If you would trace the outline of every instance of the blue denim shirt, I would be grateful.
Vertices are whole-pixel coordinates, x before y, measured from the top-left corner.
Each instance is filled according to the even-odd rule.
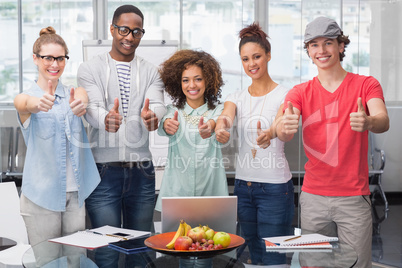
[[[22,193],[30,200],[36,204],[46,209],[54,211],[65,211],[66,203],[66,157],[69,153],[76,183],[78,187],[78,199],[80,207],[84,204],[84,200],[87,198],[100,182],[100,177],[91,151],[86,133],[81,118],[75,116],[69,106],[69,88],[63,85],[59,80],[55,93],[55,102],[51,110],[45,112],[31,113],[30,120],[28,127],[24,128],[18,116],[18,118],[27,148],[25,164],[24,165],[22,185]],[[34,82],[32,87],[23,93],[31,96],[42,97],[45,92]],[[65,146],[68,141],[70,146]],[[66,153],[67,148],[70,150]]]

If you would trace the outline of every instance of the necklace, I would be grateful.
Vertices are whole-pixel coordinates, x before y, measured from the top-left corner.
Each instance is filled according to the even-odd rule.
[[[188,115],[183,109],[182,113],[185,120],[189,123],[193,125],[198,125],[201,117],[206,117],[208,114],[208,110],[201,115]]]
[[[250,91],[251,87],[250,85],[249,89],[250,93],[250,121],[251,123],[252,111],[252,102],[251,89]],[[259,116],[259,120],[258,118],[259,122],[263,111],[263,109],[265,105],[266,98],[269,92],[266,94],[265,94],[263,103]],[[256,147],[255,149],[255,145],[252,141],[253,146],[251,150],[253,159],[255,158],[257,151]],[[251,130],[251,132],[251,138],[253,135]],[[258,138],[258,134],[257,132],[257,136]]]

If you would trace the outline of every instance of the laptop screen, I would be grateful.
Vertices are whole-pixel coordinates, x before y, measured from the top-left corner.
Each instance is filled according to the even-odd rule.
[[[201,225],[207,225],[216,231],[224,231],[229,233],[236,234],[237,212],[237,196],[204,196],[200,197],[162,197],[162,208],[161,217],[162,231],[163,233],[176,231],[182,219],[193,227]]]

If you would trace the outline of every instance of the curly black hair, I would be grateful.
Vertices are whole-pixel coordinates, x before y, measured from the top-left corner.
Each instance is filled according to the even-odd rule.
[[[161,65],[160,72],[161,77],[164,83],[166,92],[170,95],[173,101],[173,105],[182,110],[186,102],[186,97],[182,90],[182,73],[190,66],[197,66],[201,68],[206,87],[204,95],[205,102],[207,103],[209,109],[214,109],[217,103],[221,103],[217,99],[221,97],[221,88],[224,84],[222,77],[222,72],[219,64],[211,55],[204,51],[186,50],[179,50]]]

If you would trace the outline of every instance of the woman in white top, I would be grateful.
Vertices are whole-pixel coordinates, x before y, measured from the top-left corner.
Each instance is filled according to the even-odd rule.
[[[216,124],[216,139],[222,143],[227,143],[231,134],[229,130],[236,122],[238,137],[239,151],[236,158],[236,172],[234,193],[238,198],[238,216],[242,233],[252,253],[251,258],[253,264],[282,264],[286,262],[285,256],[280,254],[268,256],[262,238],[272,236],[288,234],[292,223],[294,212],[294,190],[290,172],[284,152],[284,143],[278,139],[275,130],[275,119],[282,115],[283,103],[288,89],[274,82],[269,74],[267,65],[271,58],[271,47],[266,34],[256,22],[240,31],[239,35],[240,39],[239,51],[245,73],[252,79],[251,85],[242,91],[236,92],[228,96],[224,104],[224,109]]]

